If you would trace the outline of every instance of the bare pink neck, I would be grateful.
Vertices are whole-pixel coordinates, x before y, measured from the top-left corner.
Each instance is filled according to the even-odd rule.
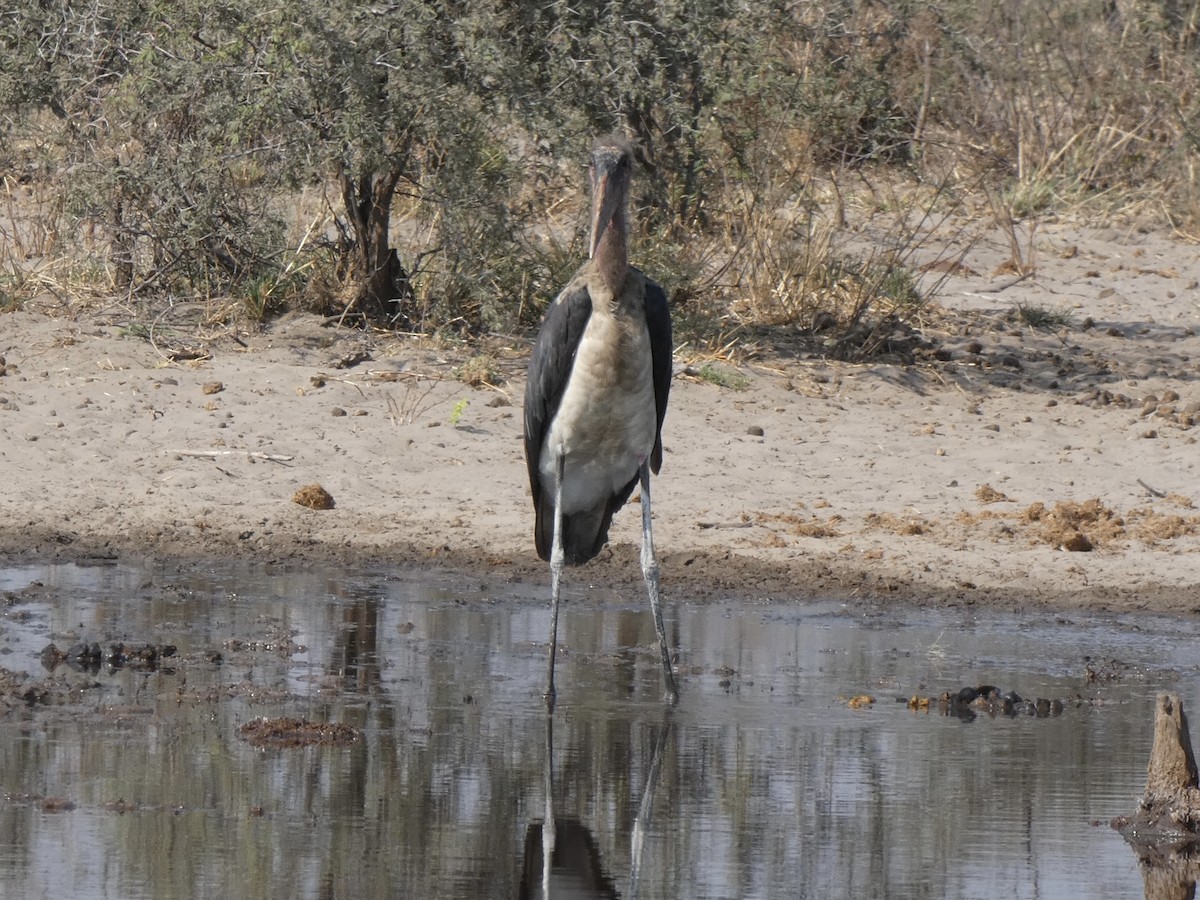
[[[594,263],[600,275],[615,297],[621,295],[628,273],[627,229],[623,212],[618,212],[603,233],[594,253]]]

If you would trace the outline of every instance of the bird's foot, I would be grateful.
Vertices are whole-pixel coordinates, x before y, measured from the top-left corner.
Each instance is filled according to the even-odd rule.
[[[670,706],[676,706],[679,700],[679,693],[676,681],[673,677],[669,679],[664,691],[663,700]]]

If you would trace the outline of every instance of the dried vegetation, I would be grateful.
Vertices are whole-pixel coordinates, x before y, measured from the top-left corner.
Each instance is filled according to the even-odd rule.
[[[774,345],[844,361],[883,358],[909,363],[929,350],[930,302],[985,228],[1007,232],[1012,256],[996,271],[1021,279],[1036,271],[1038,218],[1066,214],[1152,218],[1190,236],[1200,233],[1200,188],[1192,125],[1200,115],[1195,12],[1174,3],[1125,4],[1090,0],[888,5],[871,2],[727,8],[688,1],[593,7],[481,5],[431,17],[427,4],[407,0],[366,16],[284,0],[270,11],[236,0],[216,10],[195,0],[149,9],[127,0],[108,0],[48,16],[41,4],[19,0],[0,39],[0,309],[30,307],[65,316],[84,306],[108,308],[137,334],[194,345],[304,307],[340,323],[440,335],[517,335],[529,328],[583,255],[586,200],[580,164],[591,134],[616,127],[632,134],[639,147],[636,259],[671,292],[681,349],[696,359],[738,361]],[[1061,310],[1028,307],[1019,312],[1030,328],[1063,325]],[[391,62],[399,51],[412,63],[402,71]],[[486,367],[463,378],[491,382]]]
[[[1057,501],[1051,507],[1040,501],[1018,508],[988,508],[975,511],[960,511],[948,520],[937,517],[876,512],[866,514],[861,524],[864,532],[880,531],[895,535],[957,542],[965,531],[984,531],[994,541],[1022,541],[1031,546],[1044,545],[1070,552],[1117,549],[1125,542],[1136,541],[1149,546],[1200,534],[1200,515],[1169,512],[1155,507],[1136,507],[1121,515],[1094,497],[1083,502]],[[759,512],[753,522],[769,531],[766,541],[771,546],[785,547],[795,538],[836,538],[855,530],[855,524],[836,513],[823,519],[792,514]],[[1016,502],[984,484],[976,492],[977,501],[986,506],[1001,502]],[[1183,509],[1192,509],[1190,498],[1173,495],[1169,502]]]

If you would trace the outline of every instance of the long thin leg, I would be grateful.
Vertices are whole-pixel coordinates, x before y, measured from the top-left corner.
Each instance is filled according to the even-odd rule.
[[[556,842],[556,831],[553,807],[553,714],[548,710],[546,720],[545,761],[544,780],[545,802],[545,815],[542,831],[542,898],[550,898],[550,882],[553,858]]]
[[[547,687],[544,695],[549,712],[553,710],[555,695],[554,677],[557,648],[557,632],[560,597],[560,587],[565,558],[562,539],[562,487],[564,463],[562,455],[558,454],[555,461],[555,485],[552,551],[550,563],[552,583],[552,598],[548,664]]]
[[[641,561],[660,649],[664,677],[668,697],[673,702],[677,699],[678,694],[670,657],[662,615],[659,585],[659,567],[655,552],[652,533],[650,489],[650,475],[648,463],[644,461],[640,468],[641,503],[643,534]]]

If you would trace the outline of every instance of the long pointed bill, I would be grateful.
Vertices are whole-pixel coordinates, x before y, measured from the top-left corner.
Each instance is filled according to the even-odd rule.
[[[620,202],[619,191],[610,190],[610,183],[611,173],[606,170],[595,172],[594,182],[593,213],[589,257],[594,257],[602,236],[607,227],[611,223]]]

